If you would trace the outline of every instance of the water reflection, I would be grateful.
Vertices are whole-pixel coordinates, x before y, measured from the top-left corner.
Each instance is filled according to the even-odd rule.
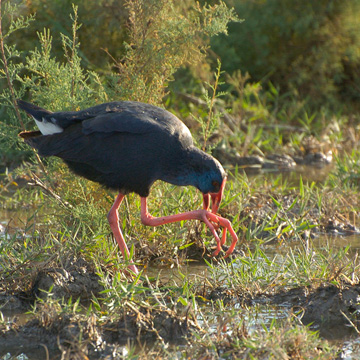
[[[280,176],[282,177],[283,181],[287,181],[290,185],[294,186],[298,186],[300,177],[302,178],[303,182],[310,182],[321,183],[325,181],[328,177],[330,173],[334,168],[333,164],[321,167],[309,166],[297,166],[294,168],[284,169],[282,172],[277,169],[259,169],[247,168],[243,169],[249,178],[256,178],[260,177],[271,181]]]
[[[353,338],[348,340],[343,343],[342,352],[340,356],[341,359],[347,360],[360,359],[360,338],[356,337],[357,338],[353,337]]]

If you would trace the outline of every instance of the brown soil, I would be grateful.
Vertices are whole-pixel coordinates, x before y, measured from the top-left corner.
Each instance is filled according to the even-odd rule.
[[[52,298],[79,298],[83,301],[88,301],[93,294],[98,295],[102,288],[99,284],[99,279],[96,274],[87,272],[83,260],[79,260],[65,269],[45,269],[40,272],[30,293],[35,294],[43,299],[38,305],[36,316],[22,325],[17,323],[16,316],[12,322],[0,325],[0,357],[13,349],[19,350],[18,345],[21,344],[21,352],[38,353],[48,351],[56,358],[96,359],[105,358],[111,359],[121,356],[122,346],[130,342],[141,344],[157,341],[180,344],[190,337],[193,331],[201,333],[201,329],[188,311],[177,312],[166,307],[160,306],[152,307],[125,300],[125,304],[116,320],[101,320],[94,315],[76,314],[64,314],[46,300],[47,292],[52,286]],[[240,304],[249,306],[261,303],[287,306],[289,310],[296,314],[303,324],[311,324],[315,329],[319,329],[322,336],[336,338],[352,331],[349,322],[350,318],[354,325],[359,325],[359,312],[360,286],[343,283],[341,287],[325,286],[314,289],[307,287],[292,289],[274,294],[259,294],[253,297],[237,294],[224,288],[217,288],[204,295],[207,299],[215,301],[221,299],[229,305]],[[2,311],[17,310],[20,314],[29,304],[30,300],[22,294],[18,296],[2,294],[0,298]],[[46,292],[39,290],[43,287]]]

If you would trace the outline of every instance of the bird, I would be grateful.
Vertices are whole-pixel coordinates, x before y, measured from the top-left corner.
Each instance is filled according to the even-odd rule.
[[[113,234],[125,259],[129,259],[130,254],[120,227],[118,210],[125,196],[130,193],[137,193],[141,198],[141,220],[144,225],[153,226],[193,219],[203,221],[211,231],[218,245],[211,256],[218,255],[226,241],[228,230],[233,240],[225,253],[225,258],[233,253],[238,238],[229,220],[217,214],[222,198],[227,176],[220,162],[210,155],[196,147],[189,129],[182,121],[169,111],[150,104],[134,101],[117,101],[100,104],[82,110],[53,112],[22,100],[17,100],[17,105],[35,120],[40,131],[22,131],[19,135],[24,141],[36,150],[41,157],[55,156],[61,158],[74,173],[118,192],[117,196],[107,216]],[[180,186],[195,186],[203,195],[203,208],[167,216],[154,217],[148,212],[147,201],[151,186],[158,180]],[[135,263],[130,263],[127,268],[136,275],[139,273]],[[220,239],[217,230],[221,227],[224,228]],[[212,203],[210,208],[210,198]]]

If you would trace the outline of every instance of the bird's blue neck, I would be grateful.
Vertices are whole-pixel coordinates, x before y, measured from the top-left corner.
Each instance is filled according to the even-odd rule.
[[[207,192],[212,177],[217,169],[216,160],[208,154],[195,147],[191,147],[186,153],[182,153],[181,157],[176,159],[172,159],[171,166],[163,172],[161,179],[162,180],[178,186],[187,186],[189,185],[194,186],[203,192]]]
[[[190,172],[188,173],[183,173],[179,175],[175,176],[166,176],[161,180],[163,180],[177,186],[187,186],[189,185],[194,186],[198,188],[199,180],[199,175],[194,172]]]

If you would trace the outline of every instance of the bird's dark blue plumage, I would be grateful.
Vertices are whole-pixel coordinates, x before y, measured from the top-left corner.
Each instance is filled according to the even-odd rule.
[[[105,103],[81,111],[52,113],[29,103],[19,100],[17,105],[36,119],[40,126],[52,125],[58,132],[47,135],[42,135],[38,132],[26,133],[19,134],[43,156],[56,156],[62,158],[75,173],[119,191],[124,194],[134,192],[143,197],[148,196],[152,184],[157,180],[162,180],[176,185],[193,185],[205,194],[218,192],[225,176],[225,172],[219,162],[211,156],[195,147],[189,130],[175,115],[161,108],[147,104],[129,101]]]
[[[41,156],[56,156],[62,158],[75,173],[119,191],[118,195],[108,215],[109,224],[124,256],[129,258],[130,253],[119,226],[118,209],[125,195],[131,191],[141,195],[141,220],[145,225],[157,226],[172,222],[194,219],[204,221],[213,234],[217,242],[217,247],[213,255],[217,255],[226,241],[227,229],[231,235],[232,242],[226,253],[228,257],[233,251],[238,239],[229,221],[216,214],[221,201],[226,180],[224,169],[216,159],[194,146],[190,131],[178,118],[166,110],[148,104],[127,101],[107,103],[76,112],[51,112],[20,100],[17,105],[35,119],[40,131],[24,132],[19,134],[26,142],[38,150]],[[156,218],[150,215],[147,208],[147,199],[151,185],[158,179],[177,185],[193,185],[203,193],[203,209]],[[220,240],[215,227],[223,226],[223,233]],[[127,267],[137,275],[138,269],[133,263]],[[212,211],[208,210],[212,198]]]

